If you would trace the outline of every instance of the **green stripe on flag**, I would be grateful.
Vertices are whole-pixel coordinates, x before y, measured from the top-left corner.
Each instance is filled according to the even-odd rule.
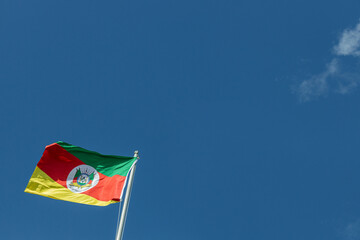
[[[87,150],[61,141],[57,142],[57,144],[76,157],[81,160],[84,164],[89,165],[95,168],[99,172],[109,177],[116,175],[126,176],[132,165],[136,159],[135,157],[129,157],[110,155],[103,155],[99,153],[92,151]]]

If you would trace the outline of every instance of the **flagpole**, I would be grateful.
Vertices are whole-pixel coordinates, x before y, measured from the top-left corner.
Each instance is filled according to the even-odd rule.
[[[114,240],[122,240],[124,231],[127,213],[129,205],[131,192],[132,188],[133,181],[136,167],[136,163],[135,163],[132,168],[130,173],[126,190],[126,194],[124,198],[123,206],[122,208],[120,221],[119,226],[117,230],[116,239]],[[134,153],[134,158],[135,156],[138,160],[139,158],[137,149]]]

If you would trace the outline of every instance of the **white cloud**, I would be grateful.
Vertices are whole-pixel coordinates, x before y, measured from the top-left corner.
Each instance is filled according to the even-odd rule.
[[[358,69],[353,72],[344,71],[340,70],[340,62],[342,57],[354,56],[355,57],[360,57],[360,21],[353,29],[345,29],[341,35],[338,44],[333,47],[335,56],[333,58],[322,73],[313,76],[303,81],[294,88],[301,102],[306,102],[321,96],[325,96],[329,93],[336,93],[344,95],[349,93],[353,90],[357,88],[360,82],[360,73]]]
[[[356,27],[352,29],[348,29],[344,30],[342,34],[338,44],[334,47],[335,53],[335,54],[345,56],[360,56],[360,23],[358,23]]]
[[[296,91],[298,94],[301,102],[305,102],[309,101],[315,97],[317,97],[322,96],[327,94],[329,88],[328,79],[332,76],[336,74],[339,70],[338,60],[335,58],[327,65],[325,71],[320,74],[312,76],[312,77],[308,79],[303,81],[296,89]]]

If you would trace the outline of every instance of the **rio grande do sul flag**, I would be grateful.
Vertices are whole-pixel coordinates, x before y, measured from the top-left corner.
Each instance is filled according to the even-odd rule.
[[[135,157],[127,157],[108,155],[104,155],[91,151],[60,141],[53,144],[46,146],[44,153],[37,165],[25,190],[26,192],[56,199],[91,205],[104,206],[120,201],[128,173],[138,159]]]

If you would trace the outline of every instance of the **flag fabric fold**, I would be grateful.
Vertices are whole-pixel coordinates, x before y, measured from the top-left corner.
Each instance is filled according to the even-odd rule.
[[[46,146],[45,150],[33,173],[27,186],[25,192],[39,195],[51,198],[90,205],[104,206],[120,201],[128,173],[137,161],[137,157],[126,157],[110,155],[103,155],[97,152],[91,151],[60,141],[53,144]]]

